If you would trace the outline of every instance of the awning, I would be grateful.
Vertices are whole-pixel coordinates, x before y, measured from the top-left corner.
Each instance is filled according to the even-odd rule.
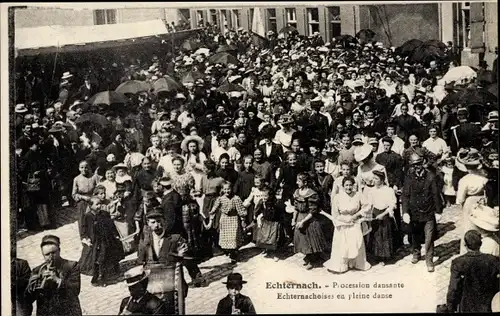
[[[15,30],[15,47],[17,56],[33,55],[46,53],[61,52],[70,52],[88,50],[98,48],[104,48],[122,45],[126,42],[133,43],[139,43],[145,40],[162,36],[167,35],[168,31],[163,21],[161,19],[142,22],[114,24],[83,26],[63,26],[59,25],[28,28],[22,28]]]

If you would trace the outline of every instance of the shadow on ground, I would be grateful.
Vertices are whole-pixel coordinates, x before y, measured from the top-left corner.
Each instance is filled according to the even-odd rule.
[[[438,258],[435,262],[435,265],[438,265],[449,259],[460,252],[460,241],[461,240],[457,239],[451,241],[447,243],[441,244],[435,247],[435,256],[438,256]]]

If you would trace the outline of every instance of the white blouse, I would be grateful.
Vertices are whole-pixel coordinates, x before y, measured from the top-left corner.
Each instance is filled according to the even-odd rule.
[[[371,204],[372,202],[373,207],[379,210],[384,210],[388,208],[395,209],[397,204],[397,199],[394,190],[386,185],[384,185],[378,188],[374,187],[371,192],[372,199]]]
[[[474,174],[468,174],[461,178],[458,183],[456,203],[459,204],[463,204],[468,196],[473,196],[483,194],[485,184],[487,183],[488,179],[482,175]]]

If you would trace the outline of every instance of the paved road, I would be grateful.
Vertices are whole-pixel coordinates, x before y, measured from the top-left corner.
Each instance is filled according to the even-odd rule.
[[[383,266],[377,265],[368,271],[350,271],[341,275],[334,275],[322,268],[307,271],[302,268],[302,254],[291,255],[277,262],[266,258],[252,245],[248,245],[243,251],[243,261],[232,267],[228,258],[223,256],[214,258],[200,265],[200,269],[210,282],[209,286],[204,288],[190,288],[186,303],[186,313],[191,314],[209,314],[215,312],[218,301],[226,295],[226,290],[222,282],[231,271],[240,272],[248,282],[244,287],[242,292],[251,297],[258,313],[303,313],[338,312],[435,312],[436,305],[444,303],[448,284],[451,259],[457,256],[459,249],[459,240],[461,225],[461,210],[457,208],[446,209],[439,225],[439,238],[436,244],[436,270],[433,274],[426,271],[425,262],[421,261],[417,265],[410,264],[411,256],[406,248],[398,253],[399,260],[394,264]],[[18,257],[28,260],[32,268],[43,261],[39,248],[42,236],[46,234],[54,234],[60,237],[63,257],[78,261],[82,247],[78,237],[76,218],[72,209],[63,209],[58,215],[59,228],[30,235],[20,235],[18,243]],[[81,303],[85,315],[116,315],[122,298],[128,295],[128,290],[123,281],[101,288],[95,288],[90,285],[90,277],[82,275]],[[314,282],[321,287],[313,290],[289,289],[272,289],[267,287],[275,283],[285,281],[297,283]],[[121,262],[122,271],[132,267],[136,254],[131,254]],[[284,299],[292,295],[300,295],[314,293],[318,298]],[[375,282],[391,285],[398,288],[384,289],[374,288]],[[185,277],[190,281],[187,272]],[[373,295],[378,295],[376,300]]]

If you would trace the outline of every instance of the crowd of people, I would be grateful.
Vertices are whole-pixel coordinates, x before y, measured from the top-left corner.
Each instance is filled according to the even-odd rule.
[[[447,82],[442,78],[457,65],[444,58],[426,58],[416,62],[378,42],[350,42],[340,39],[325,44],[318,33],[308,37],[295,34],[268,34],[266,49],[248,32],[240,28],[223,35],[209,26],[195,50],[180,49],[164,58],[152,56],[151,61],[128,66],[111,59],[101,68],[113,70],[102,85],[95,69],[79,69],[78,74],[63,71],[58,98],[46,104],[41,100],[15,105],[16,171],[12,173],[17,185],[14,231],[51,228],[60,206],[75,209],[83,249],[79,265],[80,273],[91,275],[93,286],[104,286],[120,273],[119,262],[128,253],[138,252],[138,264],[159,263],[175,267],[176,258],[183,257],[195,287],[207,284],[197,265],[214,256],[226,254],[235,265],[240,258],[239,248],[252,242],[274,261],[282,260],[291,244],[294,252],[303,254],[305,270],[324,267],[333,273],[343,273],[350,269],[369,270],[373,264],[393,264],[398,249],[411,244],[413,264],[419,262],[423,243],[428,272],[434,272],[434,244],[437,234],[437,223],[447,206],[458,205],[463,208],[464,233],[474,229],[484,236],[481,251],[498,257],[498,113],[495,102],[481,105],[482,116],[469,104],[449,97],[464,90],[483,91],[488,83],[474,75]],[[103,90],[139,85],[138,80],[146,87],[131,93],[104,92],[108,99],[92,97]],[[469,249],[466,238],[461,238],[461,255]],[[35,86],[41,80],[29,72]]]

